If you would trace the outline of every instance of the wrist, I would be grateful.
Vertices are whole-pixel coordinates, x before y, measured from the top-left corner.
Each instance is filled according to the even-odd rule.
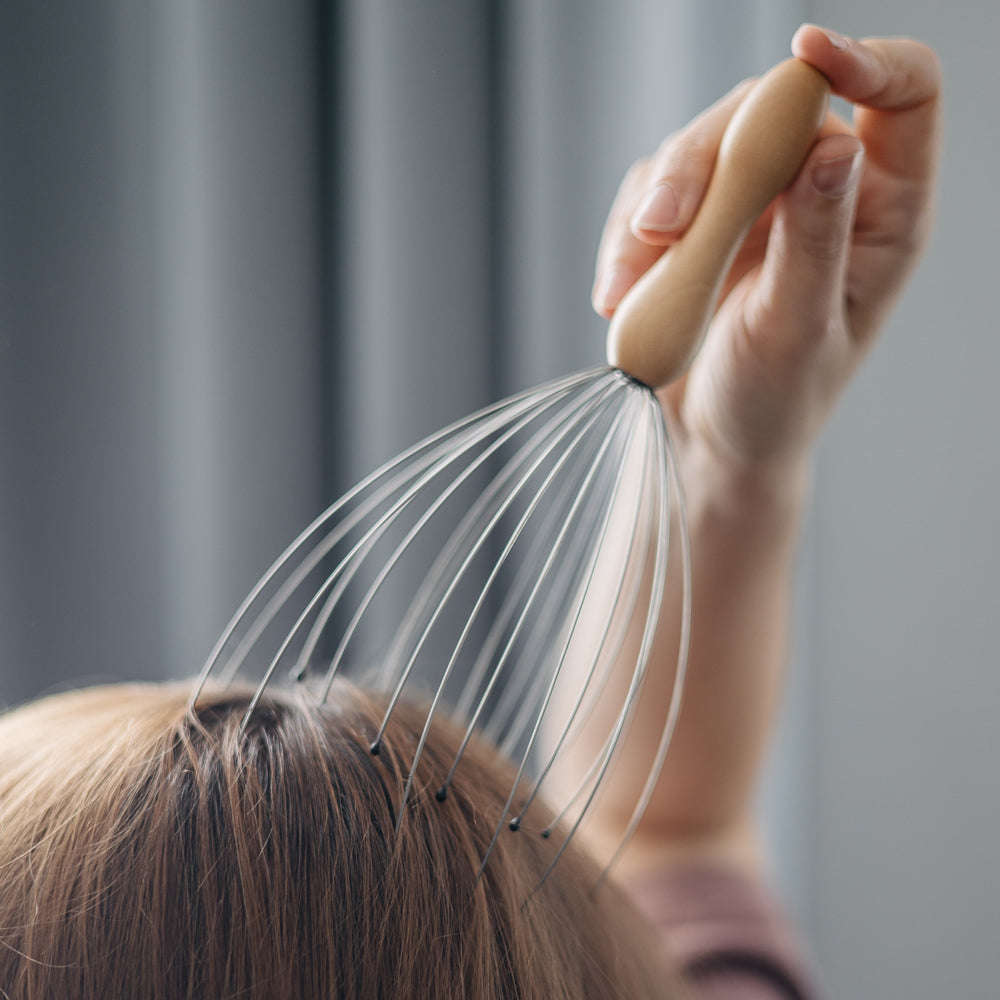
[[[811,463],[807,456],[784,457],[765,461],[742,462],[724,458],[699,439],[690,439],[678,445],[681,476],[692,526],[709,523],[714,530],[738,533],[746,540],[759,537],[770,540],[785,535],[793,540],[809,497],[811,480]]]

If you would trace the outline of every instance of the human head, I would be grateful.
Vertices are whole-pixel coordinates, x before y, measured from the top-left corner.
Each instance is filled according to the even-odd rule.
[[[408,706],[394,711],[377,757],[368,748],[384,711],[384,701],[344,684],[326,707],[289,695],[266,695],[242,731],[247,692],[208,691],[190,711],[188,690],[182,686],[124,685],[57,694],[0,719],[0,985],[11,997],[142,997],[146,1000],[220,996],[330,998],[592,998],[672,996],[653,953],[656,949],[618,893],[607,883],[594,892],[597,871],[572,845],[539,888],[557,845],[523,832],[501,836],[480,881],[475,878],[512,781],[509,765],[482,744],[469,750],[444,804],[433,797],[461,736],[445,721],[433,726],[398,833],[394,828],[405,775],[425,714]]]

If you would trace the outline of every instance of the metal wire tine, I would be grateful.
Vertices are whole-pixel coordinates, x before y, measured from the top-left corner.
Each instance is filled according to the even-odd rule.
[[[580,711],[572,732],[567,736],[564,748],[568,749],[573,744],[587,722],[603,694],[623,647],[632,621],[638,608],[643,579],[643,572],[632,572],[629,588],[626,597],[622,598],[620,588],[612,602],[618,620],[610,642],[606,642],[599,655],[604,662],[595,682],[587,687],[587,701]],[[653,522],[651,517],[642,518],[643,532],[640,545],[636,546],[635,541],[644,495],[657,489],[648,473],[649,465],[655,465],[655,433],[647,427],[647,444],[642,476],[637,493],[635,512],[630,522],[633,526],[626,551],[643,554],[650,552],[650,543],[653,533]],[[627,570],[630,562],[626,561],[623,566]],[[649,390],[643,387],[642,391],[648,394]]]
[[[559,827],[576,802],[590,789],[591,785],[603,765],[606,755],[611,752],[614,736],[613,731],[609,731],[604,743],[592,762],[585,775],[579,782],[571,797],[562,808],[549,822],[541,832],[542,838],[548,838],[555,829]]]
[[[619,596],[615,602],[616,609],[621,609],[619,619],[611,636],[610,642],[606,642],[600,652],[600,662],[604,663],[599,672],[595,671],[596,681],[589,684],[585,691],[586,699],[579,712],[575,722],[565,741],[563,749],[566,750],[573,745],[587,723],[604,693],[616,662],[621,654],[629,629],[629,622],[639,606],[639,598],[642,582],[641,573],[632,573],[627,596],[623,599]],[[637,551],[647,551],[652,531],[651,525],[647,523],[645,529],[645,536],[641,547]]]
[[[345,630],[328,667],[319,698],[321,702],[326,700],[345,651],[376,594],[408,547],[447,500],[469,477],[509,440],[534,421],[549,407],[545,404],[533,413],[524,415],[483,451],[455,478],[425,511],[399,544],[379,572],[363,598]],[[584,410],[590,395],[597,393],[600,388],[599,383],[584,392],[584,400],[577,404],[577,409]],[[488,496],[483,496],[474,508],[481,511],[487,504]],[[428,579],[440,578],[446,580],[447,576],[442,577],[433,568]],[[400,635],[406,636],[406,628],[400,630]],[[394,650],[400,648],[398,640],[394,645]],[[393,662],[391,654],[386,661]]]
[[[444,798],[481,715],[515,646],[536,598],[541,591],[552,567],[558,564],[562,570],[572,572],[572,563],[558,558],[569,535],[572,518],[564,516],[559,530],[549,549],[549,554],[540,571],[533,576],[529,567],[522,567],[515,589],[514,599],[506,602],[499,619],[500,629],[495,622],[493,631],[499,635],[510,621],[530,580],[534,580],[533,586],[521,610],[499,659],[468,723],[465,734],[444,782],[438,792],[439,801]],[[465,687],[466,691],[478,689],[485,667],[498,647],[498,642],[491,633],[484,657],[482,652]],[[562,502],[576,484],[571,479],[564,487],[560,501],[549,513],[542,535],[547,538],[555,521],[562,513]],[[519,524],[513,542],[519,536],[539,499],[540,493]],[[513,546],[509,544],[502,557],[506,559]],[[577,488],[573,493],[579,497],[582,492]],[[593,468],[594,464],[591,460],[587,468]],[[462,717],[465,711],[455,713]]]
[[[489,633],[483,642],[466,682],[462,685],[462,695],[455,708],[455,717],[468,719],[476,691],[480,689],[486,670],[497,651],[504,633],[521,604],[532,581],[537,578],[537,569],[528,561],[522,561],[513,583],[506,589],[504,599],[500,609],[494,617]],[[565,477],[557,497],[550,506],[538,536],[546,540],[557,534],[558,522],[564,517],[572,496],[579,490],[578,467],[585,472],[589,465],[589,459],[585,454],[575,458],[572,472]],[[571,577],[572,567],[568,561],[562,561],[560,565],[560,579]],[[609,408],[620,390],[616,384],[602,402]],[[559,593],[550,594],[550,598],[566,592],[566,586],[552,588]],[[506,658],[502,657],[501,668]]]
[[[499,822],[488,847],[478,873],[477,878],[481,875],[495,846],[515,796],[554,690],[564,664],[570,641],[583,607],[586,590],[592,580],[597,563],[598,552],[596,548],[591,556],[584,584],[581,588],[567,637],[538,712],[537,718],[513,783]],[[604,455],[610,445],[613,435],[618,431],[618,422],[624,418],[621,412],[616,419],[616,424],[611,434],[605,438],[575,504],[581,503],[587,492],[588,481],[596,472]],[[572,519],[572,509],[566,520]]]
[[[468,719],[475,700],[475,693],[480,690],[487,669],[499,649],[501,640],[537,574],[534,566],[525,560],[519,568],[516,577],[506,592],[501,607],[494,617],[489,631],[482,644],[462,690],[462,694],[454,709],[455,718]],[[551,507],[539,532],[539,537],[550,538],[557,534],[557,525],[572,492],[576,490],[577,484],[570,478],[563,484],[560,494]],[[560,566],[561,577],[570,575],[572,568],[565,560]],[[553,589],[560,591],[558,581]]]
[[[540,655],[533,651],[522,656],[514,677],[510,680],[496,714],[497,720],[506,719],[506,733],[501,745],[501,752],[508,756],[513,756],[515,749],[527,733],[546,681],[546,673],[536,669],[530,682],[522,681],[522,675],[527,674]],[[607,478],[606,486],[588,491],[593,498],[593,503],[588,507],[585,519],[581,517],[581,533],[585,541],[575,568],[583,582],[577,584],[577,590],[586,585],[588,559],[594,550],[594,541],[605,530],[606,516],[622,465],[621,461],[601,462],[601,475]],[[617,434],[625,432],[631,434],[634,421],[630,413],[627,420],[616,424],[606,437],[612,441]],[[561,638],[553,645],[557,646],[569,641],[573,632],[573,624],[571,619],[561,629]],[[548,632],[539,635],[538,648],[542,649],[548,637]],[[513,720],[507,716],[514,703],[520,706]],[[635,408],[634,400],[628,398],[626,406]],[[491,732],[495,733],[498,727],[491,722]]]
[[[609,602],[600,637],[589,667],[569,716],[554,745],[547,761],[538,774],[534,786],[520,810],[520,817],[526,813],[537,796],[561,751],[582,706],[588,689],[591,685],[603,651],[608,641],[631,561],[628,555],[633,552],[642,500],[642,489],[640,485],[630,523],[628,543],[624,550],[627,554],[621,565],[615,586],[613,599]],[[596,543],[598,554],[606,543],[608,532],[624,480],[625,464],[620,462],[601,532]],[[625,456],[629,453],[637,428],[634,424],[630,428],[624,451]],[[645,483],[645,468],[643,468],[640,484]],[[633,577],[640,575],[633,572]]]
[[[303,663],[310,661],[340,598],[354,577],[346,577],[332,594],[317,617],[304,643],[300,658]],[[322,692],[319,697],[321,701],[325,699],[344,652],[360,621],[360,611],[352,620],[352,624],[343,636],[325,672],[325,678]],[[368,538],[360,560],[364,559],[371,550],[381,540],[392,521],[385,521],[378,533]],[[408,503],[438,474],[443,471],[446,465],[436,466],[432,477],[417,483],[412,494],[405,497]],[[455,460],[495,431],[497,427],[491,427],[489,434],[477,435],[472,441],[453,454]],[[390,565],[383,568],[382,578],[384,578],[402,555],[406,547],[401,547],[396,551]],[[367,607],[378,588],[376,587],[369,594],[363,609]],[[462,435],[471,434],[472,428],[461,431]],[[402,507],[392,513],[402,513]],[[458,480],[454,486],[460,485]]]
[[[408,610],[400,627],[396,630],[394,643],[379,679],[379,688],[387,685],[391,664],[401,659],[401,651],[411,644],[427,610],[438,604],[456,565],[460,561],[462,548],[482,532],[484,523],[489,517],[488,508],[509,478],[513,478],[518,469],[555,430],[577,416],[595,395],[607,396],[612,390],[610,376],[617,373],[612,369],[598,370],[593,380],[565,413],[561,411],[532,436],[518,451],[489,485],[452,534],[427,576],[434,586],[423,588]]]
[[[418,476],[443,455],[453,453],[454,448],[449,435],[456,430],[455,425],[414,446],[373,473],[337,501],[304,530],[272,565],[243,602],[210,654],[196,688],[195,697],[211,672],[218,664],[222,652],[249,611],[267,587],[293,560],[300,550],[307,550],[304,559],[290,574],[256,617],[229,659],[220,679],[223,684],[230,683],[250,650],[270,624],[274,617],[323,558],[358,524],[390,496]],[[361,504],[352,510],[318,543],[310,540],[377,482],[397,470],[403,471],[393,476]],[[492,422],[483,420],[482,433],[488,436]],[[431,447],[445,437],[445,442],[436,448]],[[417,457],[422,449],[427,453]]]
[[[589,373],[587,378],[575,378],[570,385],[564,385],[562,379],[557,385],[558,392],[550,397],[548,388],[543,387],[531,394],[530,406],[520,406],[513,417],[505,413],[502,420],[491,423],[489,432],[477,435],[461,447],[462,454],[516,418],[520,418],[498,442],[469,469],[470,474],[504,443],[536,420],[548,410],[563,402],[583,387],[583,393],[578,404],[581,408],[606,379],[607,370],[597,369]],[[325,700],[349,642],[360,623],[361,617],[359,613],[352,622],[328,665],[320,699]],[[303,647],[302,660],[310,660],[337,602],[332,599],[319,615]],[[442,497],[438,509],[468,476],[464,476],[455,482],[452,489]],[[399,547],[392,559],[393,566],[400,559],[408,545],[404,544]],[[380,587],[374,586],[365,603],[366,609]],[[475,507],[481,511],[491,497],[485,497]],[[400,630],[406,632],[408,623],[405,619]],[[473,428],[463,429],[462,434],[470,434]],[[387,569],[383,579],[389,574]],[[450,447],[449,441],[444,447]]]
[[[387,685],[389,669],[409,643],[427,606],[438,601],[450,574],[441,568],[455,558],[468,536],[482,529],[478,519],[486,516],[485,512],[506,481],[503,476],[513,477],[518,459],[517,455],[483,492],[451,537],[443,552],[427,575],[427,580],[434,581],[435,585],[422,591],[424,601],[414,600],[396,632],[392,648],[386,658],[377,686],[381,688]],[[507,433],[477,460],[476,466],[481,465],[501,447],[542,416],[547,411],[566,401],[567,393],[563,393],[559,398],[538,403],[531,414],[522,414],[520,420],[509,428]],[[600,371],[583,388],[581,395],[572,403],[572,412],[582,412],[595,394],[601,392],[606,379],[606,372]],[[518,455],[523,457],[563,420],[560,415],[553,418],[531,438],[531,444],[522,448]],[[320,698],[325,698],[346,644],[342,641],[328,668],[328,679]],[[460,486],[466,476],[452,484],[452,488],[440,497],[436,509]],[[349,639],[360,622],[360,618],[349,626],[344,638]],[[411,539],[407,539],[406,543],[400,546],[394,558],[398,559]],[[373,597],[377,588],[373,588],[369,600]],[[474,467],[467,470],[470,475]]]
[[[500,747],[502,753],[510,757],[520,737],[512,735],[511,717],[521,705],[519,720],[539,702],[546,672],[538,667],[546,661],[546,652],[554,643],[553,634],[563,630],[568,594],[572,593],[571,581],[580,577],[585,564],[586,550],[576,542],[578,538],[586,535],[603,505],[602,496],[607,487],[603,480],[611,480],[612,463],[603,463],[596,484],[591,484],[595,448],[609,438],[610,434],[602,429],[590,436],[590,449],[581,451],[573,464],[558,505],[553,510],[559,524],[555,534],[558,544],[546,542],[547,556],[540,570],[527,567],[534,581],[499,660],[494,667],[489,689],[480,700],[484,701],[491,696],[517,645],[521,646],[511,671],[504,681],[502,693],[490,712],[482,734],[488,741]],[[614,426],[621,411],[616,401],[621,387],[617,386],[607,408]],[[553,585],[548,586],[553,568],[557,570]],[[541,537],[552,538],[551,532]]]
[[[336,584],[335,600],[327,601],[328,616],[367,555],[383,536],[395,519],[429,483],[481,440],[489,437],[508,422],[506,418],[497,424],[492,413],[491,418],[477,429],[468,431],[469,439],[462,441],[462,447],[445,447],[440,450],[441,457],[414,482],[376,521],[340,562],[313,595],[270,661],[247,708],[242,726],[247,725],[274,673],[297,634],[329,589]],[[549,404],[536,402],[532,409],[502,435],[453,481],[450,493],[480,464],[525,422],[534,421],[540,404],[543,411]],[[409,534],[406,542],[397,552],[395,559],[382,569],[377,583],[366,597],[369,603],[375,591],[388,574],[402,550],[433,513],[433,507]],[[338,649],[335,664],[353,635],[367,602],[356,614]],[[320,701],[325,700],[332,684],[335,669],[328,669]],[[323,626],[325,622],[317,621],[309,634],[318,636],[316,624]],[[353,565],[351,574],[344,572]],[[303,654],[300,664],[307,660]]]
[[[573,520],[573,534],[562,537],[561,530],[569,510],[590,465],[592,456],[587,452],[574,459],[572,470],[551,509],[544,528],[537,537],[548,539],[559,538],[558,546],[547,540],[544,549],[558,552],[551,565],[539,570],[530,557],[521,559],[516,586],[507,591],[504,606],[496,624],[507,630],[514,621],[513,631],[490,638],[491,648],[483,650],[473,667],[475,674],[475,690],[467,690],[468,697],[463,700],[463,717],[468,719],[468,708],[482,684],[484,674],[501,643],[505,643],[499,658],[491,669],[491,680],[479,700],[488,699],[496,688],[496,679],[507,669],[515,647],[521,642],[521,649],[503,686],[501,698],[489,711],[483,735],[491,742],[499,746],[502,719],[510,715],[515,702],[525,697],[531,673],[527,665],[542,663],[542,651],[549,640],[553,622],[559,621],[566,594],[570,592],[572,580],[579,574],[579,545],[572,544],[583,529],[578,525],[587,516],[593,501]],[[547,585],[539,609],[535,612],[539,577],[545,581],[554,568],[556,573],[552,587]]]
[[[349,511],[322,540],[314,544],[253,621],[230,658],[221,679],[223,684],[231,682],[246,656],[295,592],[322,561],[345,537],[392,496],[421,477],[426,470],[439,462],[442,457],[454,453],[454,443],[450,440],[416,459],[408,455],[400,456],[390,468],[403,470],[370,495],[365,501]],[[466,448],[471,447],[482,437],[493,433],[493,422],[487,422],[479,427]],[[322,519],[326,523],[348,505],[339,501]],[[284,557],[272,569],[285,568],[292,559]],[[352,490],[351,498],[356,498],[359,494]],[[332,581],[329,577],[325,585],[329,587]],[[404,500],[415,494],[404,494]],[[467,429],[458,433],[470,434]]]
[[[571,593],[570,581],[584,572],[587,551],[585,546],[577,545],[570,558],[564,558],[560,552],[558,578],[546,595],[539,613],[532,616],[533,622],[511,674],[505,682],[499,702],[491,711],[484,732],[486,739],[500,746],[501,752],[510,756],[526,730],[532,707],[538,704],[545,678],[545,672],[537,668],[543,662],[549,647],[558,644],[552,637],[558,629],[551,624],[563,621],[567,594]],[[554,513],[564,521],[575,526],[572,538],[587,537],[595,530],[605,503],[604,498],[614,479],[614,462],[602,462],[600,485],[586,489],[586,506],[575,504],[575,498],[583,492],[583,484],[591,473],[594,461],[593,453],[582,454],[567,484],[567,505],[560,505]],[[597,443],[609,440],[622,406],[611,414],[612,419],[607,431],[593,437]],[[630,388],[624,380],[618,378],[612,403],[625,391],[627,405]],[[524,622],[518,624],[519,635],[529,618],[530,606],[523,611]],[[513,647],[511,642],[505,653],[505,662]],[[574,513],[572,519],[566,514],[571,508]],[[511,716],[515,711],[517,716],[512,723]]]
[[[195,702],[220,658],[249,611],[274,579],[302,548],[345,508],[379,481],[400,467],[404,468],[420,453],[447,439],[466,426],[485,420],[499,411],[531,409],[536,405],[537,398],[571,392],[578,386],[606,374],[607,368],[597,368],[576,373],[524,392],[484,408],[459,420],[424,439],[373,471],[322,513],[295,538],[262,576],[242,602],[213,647],[195,683],[190,700],[191,705]],[[301,580],[306,577],[313,567],[311,566],[301,574]],[[290,591],[283,591],[285,600],[294,589],[294,585]]]
[[[572,743],[596,705],[620,655],[631,620],[638,608],[643,574],[633,572],[628,598],[621,606],[623,610],[614,641],[610,646],[604,670],[597,684],[593,686],[588,705],[581,712],[574,732],[567,738],[565,748]],[[614,734],[612,729],[600,750],[570,798],[542,833],[546,837],[561,823],[580,797],[585,793],[612,745]],[[651,431],[647,447],[647,461],[644,465],[644,475],[638,495],[633,524],[638,517],[644,498],[643,493],[652,494],[655,509],[661,496],[667,501],[669,514],[669,494],[663,495],[660,482],[646,474],[650,464],[658,468],[656,456],[656,429]],[[654,530],[654,518],[651,511],[650,516],[644,519],[642,545],[633,551],[643,554],[650,551],[649,546]],[[617,598],[614,603],[617,610],[618,604]]]
[[[396,518],[422,489],[450,464],[457,460],[461,452],[446,454],[427,471],[376,521],[338,564],[312,596],[290,630],[286,634],[269,663],[248,706],[242,724],[245,728],[276,671],[279,664],[299,631],[331,587],[337,586],[334,596],[339,599],[367,555]],[[349,575],[344,571],[353,564],[353,570]],[[335,600],[326,604],[331,611]],[[324,690],[323,701],[329,689],[328,685]],[[305,657],[300,657],[300,662],[304,662]]]
[[[570,729],[576,720],[581,728],[585,720],[580,717],[581,706],[586,695],[591,690],[596,669],[606,647],[630,561],[627,557],[622,563],[615,587],[615,598],[609,605],[591,663],[585,679],[580,685],[572,710],[558,737],[546,764],[538,772],[535,785],[520,808],[521,815],[525,814],[537,796],[560,751],[564,746]],[[598,559],[601,551],[605,546],[618,497],[621,491],[624,468],[620,462],[613,493],[604,508],[602,525],[593,551]],[[576,636],[576,626],[580,623],[576,621],[567,638],[563,656],[567,654]],[[630,552],[634,543],[636,520],[631,521],[629,542],[625,552]],[[617,630],[617,649],[624,639],[625,629],[620,626]],[[630,592],[633,599],[638,590],[638,586],[633,585]],[[580,597],[585,601],[589,588],[585,588]],[[609,663],[604,673],[609,674],[613,664]],[[590,701],[590,711],[596,703],[595,698]],[[630,440],[634,432],[634,426],[630,434]]]
[[[592,803],[612,761],[627,721],[631,715],[636,699],[644,681],[659,619],[660,607],[659,597],[664,593],[668,554],[669,523],[666,504],[659,504],[658,532],[651,590],[649,612],[644,629],[637,661],[623,705],[613,729],[609,748],[605,755],[593,786],[579,814],[539,883],[543,884],[561,857],[577,831]],[[666,460],[665,448],[658,457],[659,479],[663,479]],[[654,396],[652,402],[657,403]]]
[[[538,411],[554,405],[589,381],[602,378],[605,372],[596,369],[589,377],[570,377],[564,385],[561,381],[552,396],[548,397],[545,387],[523,393],[509,401],[487,407],[478,417],[466,418],[452,425],[449,431],[436,434],[415,446],[383,467],[383,475],[397,468],[402,471],[347,514],[319,545],[315,547],[256,619],[231,658],[232,667],[223,676],[223,683],[228,683],[238,670],[245,656],[270,624],[276,614],[312,570],[345,536],[396,492],[417,479],[417,484],[402,498],[404,506],[449,463],[442,460],[448,458],[454,461],[518,417],[528,413],[530,422]],[[295,668],[300,669],[312,652],[311,648],[301,656]],[[319,624],[324,625],[332,611],[333,601],[325,616],[321,612]],[[384,532],[378,532],[366,550],[370,550]],[[341,501],[330,510],[338,512],[346,505]],[[428,476],[420,478],[427,468],[434,469]],[[356,488],[347,497],[361,495]],[[426,454],[413,459],[422,448]],[[404,508],[393,508],[393,514]]]
[[[692,572],[689,526],[675,446],[667,428],[663,423],[660,430],[665,446],[669,471],[666,486],[669,491],[671,480],[675,493],[680,541],[682,576],[682,603],[677,663],[667,715],[657,750],[647,779],[619,845],[601,874],[597,884],[604,880],[631,840],[651,800],[666,759],[678,720],[686,678],[691,630]]]
[[[550,469],[512,532],[502,553],[496,561],[455,646],[428,710],[423,731],[414,756],[399,809],[397,828],[402,819],[415,771],[424,747],[435,711],[474,621],[482,607],[490,588],[498,577],[506,560],[542,498],[562,468],[566,464],[581,441],[585,440],[600,416],[600,408],[586,416],[575,436]],[[436,606],[402,673],[388,705],[374,745],[377,746],[425,640],[452,593],[459,584],[475,556],[504,514],[573,425],[572,424],[539,451],[512,491],[510,491],[468,553],[457,572],[446,577],[448,583],[444,594]]]
[[[488,594],[540,501],[569,455],[565,452],[546,477],[516,525],[488,577],[464,626],[447,664],[427,712],[425,722],[411,766],[401,802],[397,829],[412,787],[413,778],[427,739],[435,712],[474,622],[484,604]],[[445,596],[446,600],[471,562],[476,550],[474,549],[463,564]],[[542,455],[515,488],[515,494],[520,491],[533,475],[546,456]],[[488,536],[504,512],[507,503],[496,514],[482,537],[481,542]],[[597,415],[579,431],[577,441],[589,432]],[[408,671],[416,657],[416,649],[406,670]],[[571,451],[575,445],[576,441],[569,446]],[[454,766],[448,777],[454,774]],[[439,801],[443,798],[439,791]],[[467,742],[463,740],[463,749]],[[447,787],[448,780],[442,788]]]

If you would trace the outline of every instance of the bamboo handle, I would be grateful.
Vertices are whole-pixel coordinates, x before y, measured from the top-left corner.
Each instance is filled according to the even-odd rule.
[[[830,84],[821,73],[799,59],[788,59],[765,74],[739,106],[725,131],[709,186],[696,216],[685,235],[630,289],[614,313],[608,332],[608,357],[609,363],[655,389],[669,383],[685,371],[698,351],[717,304],[723,282],[744,237],[768,204],[791,183],[812,147],[825,117]]]

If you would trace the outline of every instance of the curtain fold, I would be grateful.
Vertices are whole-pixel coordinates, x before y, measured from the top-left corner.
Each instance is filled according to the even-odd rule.
[[[166,670],[172,674],[194,673],[236,604],[285,544],[316,513],[322,501],[320,460],[322,393],[321,338],[322,220],[316,211],[320,186],[318,155],[319,79],[314,8],[304,1],[277,5],[267,0],[211,4],[190,1],[153,5],[150,28],[154,46],[154,183],[158,399],[157,411],[165,599],[161,612],[167,625]]]
[[[70,680],[191,675],[240,597],[283,543],[317,508],[321,500],[317,451],[320,403],[316,192],[314,8],[309,3],[61,3],[4,6],[0,12],[2,131],[2,347],[0,355],[0,476],[2,615],[0,698],[9,703]]]
[[[4,702],[15,701],[70,678],[157,672],[164,633],[158,610],[163,596],[158,571],[160,541],[153,527],[160,516],[154,416],[148,404],[156,398],[155,333],[148,302],[151,284],[148,123],[143,114],[151,84],[140,64],[147,50],[143,19],[133,11],[86,10],[69,2],[45,6],[5,5],[0,13],[1,172],[0,176],[3,346],[0,356],[0,436],[4,465],[0,475],[3,595],[0,675]]]

